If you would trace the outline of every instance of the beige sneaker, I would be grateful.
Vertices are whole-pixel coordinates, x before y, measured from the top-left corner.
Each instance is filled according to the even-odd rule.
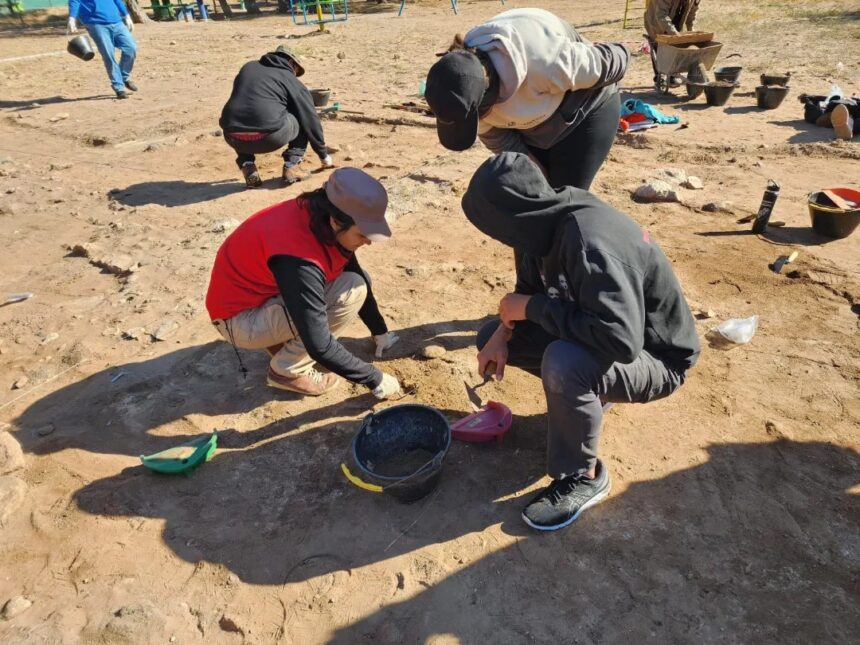
[[[835,107],[831,114],[831,122],[838,139],[847,140],[851,140],[853,136],[853,120],[846,105],[839,104]]]
[[[322,373],[315,369],[311,369],[308,373],[295,377],[290,377],[278,374],[270,366],[267,375],[267,384],[272,387],[311,396],[319,396],[336,388],[340,380],[338,376],[332,373]]]

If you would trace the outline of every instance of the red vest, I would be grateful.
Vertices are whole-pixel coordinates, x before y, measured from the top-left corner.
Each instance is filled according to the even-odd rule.
[[[206,298],[206,306],[211,319],[228,319],[245,310],[261,306],[264,302],[280,293],[272,273],[267,264],[270,258],[277,255],[288,255],[313,262],[323,271],[326,283],[331,282],[341,274],[348,260],[334,245],[324,245],[318,241],[310,229],[308,212],[293,199],[269,207],[251,216],[228,236],[217,253]]]

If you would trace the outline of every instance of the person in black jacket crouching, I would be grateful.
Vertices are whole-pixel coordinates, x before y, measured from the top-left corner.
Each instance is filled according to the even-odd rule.
[[[308,88],[297,78],[305,73],[300,58],[281,45],[276,51],[265,54],[260,60],[246,63],[235,78],[231,95],[223,109],[219,123],[226,141],[238,154],[236,161],[249,188],[260,187],[262,181],[255,163],[255,155],[275,151],[287,146],[282,155],[284,160],[282,177],[285,184],[290,185],[303,178],[294,168],[303,160],[308,143],[319,156],[323,168],[332,167],[333,163],[326,146],[321,123]]]
[[[537,166],[524,154],[507,152],[487,160],[476,172],[461,203],[466,216],[480,231],[518,251],[517,281],[514,292],[504,296],[499,305],[499,319],[487,323],[477,335],[479,373],[495,362],[495,378],[502,379],[507,363],[524,369],[542,378],[547,403],[548,433],[548,472],[553,482],[528,503],[523,512],[524,522],[539,530],[557,530],[570,524],[586,509],[604,499],[610,491],[610,476],[597,454],[604,404],[612,402],[644,403],[666,397],[683,384],[687,372],[695,363],[701,349],[693,319],[669,261],[647,232],[627,216],[583,190],[571,187],[552,189]]]

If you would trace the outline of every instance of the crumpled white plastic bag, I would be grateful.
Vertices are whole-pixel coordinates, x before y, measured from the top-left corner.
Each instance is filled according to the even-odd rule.
[[[759,319],[759,315],[755,315],[748,318],[740,319],[730,319],[713,328],[712,331],[716,332],[728,340],[737,344],[744,344],[750,342],[756,332]]]

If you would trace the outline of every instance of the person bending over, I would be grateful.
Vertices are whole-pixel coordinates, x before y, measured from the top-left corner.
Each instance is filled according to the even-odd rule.
[[[536,165],[525,154],[504,153],[488,160],[477,170],[461,203],[467,217],[480,231],[518,251],[516,288],[499,303],[499,318],[487,323],[477,335],[479,374],[494,362],[496,379],[503,378],[506,365],[519,367],[541,377],[547,404],[547,470],[553,481],[526,505],[522,517],[529,526],[541,530],[555,530],[569,525],[586,509],[600,502],[610,492],[610,477],[604,462],[597,457],[604,403],[617,402],[647,403],[668,396],[684,383],[687,371],[694,365],[701,349],[692,316],[668,259],[647,232],[627,216],[583,190],[571,187],[552,189]]]
[[[385,218],[388,197],[382,184],[356,167],[336,169],[323,187],[262,210],[248,218],[227,237],[217,253],[205,302],[212,322],[223,338],[238,348],[267,350],[271,357],[266,379],[270,386],[315,397],[336,387],[341,378],[366,386],[378,398],[389,398],[401,392],[398,380],[352,354],[336,338],[357,315],[375,338],[377,358],[399,338],[387,329],[370,286],[370,280],[357,261],[356,250],[369,243],[385,241],[392,235]],[[317,365],[329,370],[321,373]]]

